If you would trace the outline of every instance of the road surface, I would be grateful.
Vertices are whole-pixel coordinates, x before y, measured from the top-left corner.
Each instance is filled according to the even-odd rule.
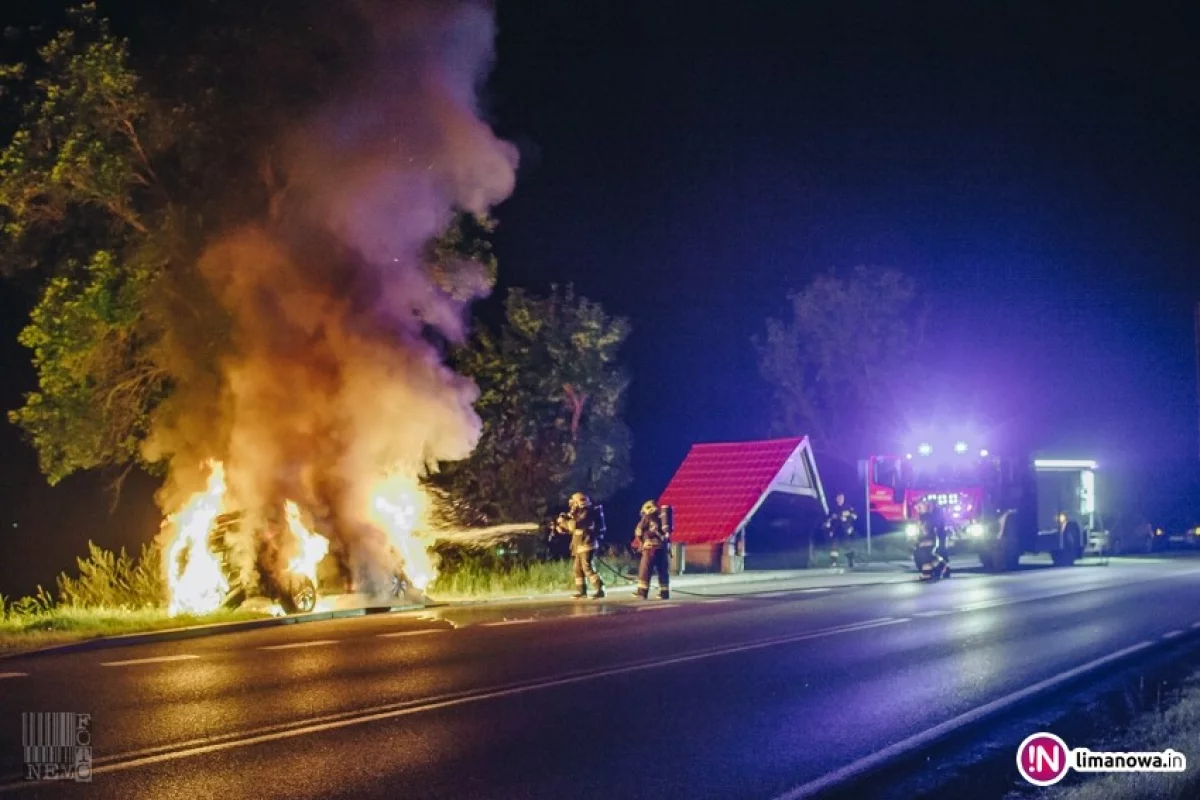
[[[941,584],[908,583],[807,590],[803,581],[713,588],[709,594],[637,603],[622,589],[603,601],[545,601],[329,621],[206,638],[0,662],[0,797],[195,798],[691,798],[773,798],[972,709],[1116,651],[1200,627],[1200,559],[1134,559],[1067,569],[1029,568],[1007,575],[960,574]],[[91,784],[22,781],[21,713],[37,711],[89,712],[95,761]]]

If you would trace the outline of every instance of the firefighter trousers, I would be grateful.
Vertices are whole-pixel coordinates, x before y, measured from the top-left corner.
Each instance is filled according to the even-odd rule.
[[[593,548],[577,551],[573,557],[574,582],[577,590],[580,594],[585,593],[586,581],[591,581],[595,589],[599,591],[603,585],[594,565],[596,550]]]
[[[643,598],[648,597],[652,573],[657,573],[660,597],[666,599],[669,595],[669,553],[667,547],[656,547],[642,549],[638,573],[638,596]]]

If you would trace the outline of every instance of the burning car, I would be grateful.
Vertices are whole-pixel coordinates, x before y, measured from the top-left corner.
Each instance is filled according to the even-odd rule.
[[[286,570],[280,568],[280,548],[281,534],[278,522],[269,522],[251,533],[245,529],[247,515],[244,510],[218,515],[209,534],[209,549],[218,559],[228,587],[222,606],[236,608],[252,597],[265,597],[279,604],[286,613],[306,613],[314,610],[319,599],[315,576],[316,566],[327,550],[328,540],[316,534],[307,534],[324,544],[308,545],[307,541],[301,539],[301,554],[293,559]],[[248,579],[239,567],[238,547],[253,546],[253,568]],[[289,516],[296,514],[289,508]]]

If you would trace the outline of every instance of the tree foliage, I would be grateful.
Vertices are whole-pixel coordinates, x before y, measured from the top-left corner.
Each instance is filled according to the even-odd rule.
[[[113,36],[88,4],[74,13],[74,28],[60,32],[39,50],[38,76],[23,90],[27,100],[19,125],[0,154],[0,265],[7,273],[35,269],[45,274],[43,292],[19,341],[32,350],[40,385],[9,418],[24,429],[38,451],[41,467],[52,484],[78,469],[130,463],[147,426],[147,415],[164,388],[166,376],[151,360],[149,349],[157,335],[148,329],[145,307],[149,292],[167,262],[161,248],[168,226],[161,223],[167,207],[151,161],[155,154],[146,137],[148,100],[128,63],[127,43]],[[19,79],[31,74],[24,66],[7,69],[8,77]]]
[[[471,459],[446,466],[431,482],[453,500],[460,524],[491,524],[539,520],[570,491],[582,490],[601,500],[628,484],[632,435],[622,420],[623,400],[629,382],[617,363],[619,349],[631,331],[626,320],[608,315],[599,304],[577,296],[571,288],[554,287],[548,297],[536,297],[518,289],[510,290],[505,301],[505,321],[497,332],[480,325],[471,344],[455,353],[455,365],[479,384],[481,395],[476,406],[484,425],[481,440]]]
[[[827,452],[853,460],[889,441],[900,417],[897,398],[904,394],[904,385],[919,371],[917,362],[923,338],[923,311],[913,282],[897,270],[859,267],[843,278],[830,273],[816,277],[802,290],[789,294],[790,318],[768,320],[765,335],[755,338],[761,374],[773,389],[776,428],[781,432],[807,434]]]
[[[227,345],[229,322],[195,265],[206,243],[229,226],[268,217],[280,183],[274,148],[285,130],[346,78],[364,34],[356,17],[314,0],[267,0],[253,4],[220,1],[200,4],[146,4],[131,12],[147,46],[138,55],[88,3],[70,11],[68,26],[48,36],[26,62],[0,68],[5,107],[17,107],[16,124],[0,127],[0,213],[0,273],[35,284],[39,296],[19,341],[30,349],[39,384],[10,416],[37,450],[41,468],[52,484],[78,470],[140,466],[153,470],[141,446],[157,415],[172,415],[172,390],[181,383],[217,385],[219,360]],[[429,248],[429,269],[446,286],[457,270],[481,266],[492,283],[497,267],[487,240],[492,220],[463,214]]]

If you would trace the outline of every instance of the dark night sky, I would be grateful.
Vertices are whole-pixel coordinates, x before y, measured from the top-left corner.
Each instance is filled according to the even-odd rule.
[[[522,145],[525,161],[516,195],[498,210],[502,284],[538,287],[569,281],[635,324],[626,359],[634,379],[627,416],[636,436],[634,488],[610,503],[610,521],[660,491],[692,441],[760,436],[770,414],[750,343],[766,317],[786,313],[786,294],[816,272],[865,264],[894,266],[915,276],[937,312],[934,342],[960,381],[940,390],[950,409],[1020,417],[1048,448],[1084,452],[1158,476],[1194,472],[1197,432],[1191,305],[1200,298],[1198,209],[1200,39],[1194,4],[744,2],[708,12],[700,2],[499,2],[498,66],[488,86],[487,105],[499,131]],[[38,544],[50,540],[75,548],[90,536],[106,544],[142,541],[156,525],[146,490],[133,491],[116,519],[88,479],[52,492],[38,488],[32,454],[4,430],[0,524],[21,521],[0,566],[0,591],[23,591],[62,567],[62,554],[47,558]],[[11,339],[20,324],[20,304],[6,295],[0,299],[4,405],[12,408],[31,377]],[[1172,500],[1193,505],[1195,483],[1180,480]]]

